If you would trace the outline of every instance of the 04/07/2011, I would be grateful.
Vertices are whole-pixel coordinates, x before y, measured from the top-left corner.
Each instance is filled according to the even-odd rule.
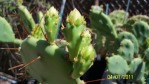
[[[107,75],[107,79],[133,79],[135,77],[133,75],[129,75],[125,74],[127,75]]]

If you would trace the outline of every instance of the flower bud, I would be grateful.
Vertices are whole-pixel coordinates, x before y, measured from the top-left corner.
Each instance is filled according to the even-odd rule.
[[[78,25],[85,24],[86,23],[83,16],[82,17],[80,13],[77,9],[73,9],[75,10],[71,11],[67,18],[67,22],[69,22],[73,25]]]
[[[53,6],[47,11],[47,15],[50,16],[59,16],[58,13],[58,12]]]

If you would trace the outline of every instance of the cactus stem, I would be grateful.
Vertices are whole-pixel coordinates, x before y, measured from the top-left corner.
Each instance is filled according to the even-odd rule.
[[[41,59],[41,56],[38,56],[38,57],[27,63],[22,67],[18,70],[21,70],[26,67],[35,62]]]

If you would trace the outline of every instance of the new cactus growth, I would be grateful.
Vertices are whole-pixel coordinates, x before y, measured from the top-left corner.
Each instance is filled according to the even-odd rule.
[[[67,26],[63,29],[64,35],[65,36],[67,43],[68,41],[67,45],[69,53],[69,57],[71,61],[74,61],[74,58],[78,56],[81,44],[81,43],[83,40],[83,33],[86,27],[86,24],[84,19],[81,18],[83,18],[77,9],[73,9],[75,10],[71,11],[67,18],[66,25]],[[74,17],[77,17],[75,20]],[[78,22],[80,23],[77,23]]]
[[[42,28],[43,33],[45,34],[44,23],[45,25],[45,19],[43,13],[40,11],[38,11],[37,14],[37,21],[38,25]]]
[[[23,24],[29,34],[30,34],[33,29],[34,29],[36,24],[35,23],[32,16],[25,6],[21,5],[19,5],[18,10],[18,12],[22,21]]]
[[[76,78],[80,77],[90,68],[93,63],[94,58],[95,54],[95,53],[94,49],[92,45],[90,45],[85,47],[81,50],[80,51],[80,52],[77,58],[75,58],[75,63],[74,61],[73,67],[72,78]]]
[[[45,30],[47,34],[47,38],[49,43],[52,44],[54,44],[54,40],[56,39],[56,35],[58,34],[56,34],[58,30],[58,26],[59,18],[58,11],[53,7],[51,7],[47,12],[45,18]]]
[[[68,48],[70,61],[74,62],[73,63],[73,67],[72,78],[77,79],[75,78],[79,78],[82,75],[89,69],[93,62],[95,54],[95,52],[92,45],[90,44],[91,40],[91,36],[89,31],[87,30],[86,29],[86,23],[83,16],[82,17],[80,13],[77,9],[73,9],[75,10],[71,11],[67,18],[66,26],[67,27],[63,29],[64,34],[67,42],[67,46]],[[75,19],[72,19],[73,18]]]

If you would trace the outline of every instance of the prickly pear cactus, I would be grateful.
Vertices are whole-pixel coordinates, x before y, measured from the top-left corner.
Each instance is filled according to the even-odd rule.
[[[147,48],[144,52],[145,60],[149,61],[149,48]]]
[[[134,52],[136,55],[139,51],[139,46],[138,42],[136,38],[133,34],[129,32],[123,31],[122,33],[121,31],[118,35],[118,42],[120,42],[125,39],[127,39],[131,40],[132,44],[133,42],[134,48]]]
[[[59,18],[58,11],[53,7],[51,7],[47,12],[45,18],[45,30],[47,34],[48,39],[47,37],[49,43],[52,44],[54,44],[54,40],[56,39],[56,35],[58,34],[56,34],[58,30],[58,26]]]
[[[67,18],[66,23],[67,21],[66,26],[63,30],[64,35],[66,39],[66,40],[58,42],[58,40],[61,40],[56,38],[58,30],[59,15],[57,10],[53,7],[52,7],[47,11],[45,15],[40,12],[38,12],[38,20],[36,25],[33,19],[33,18],[25,6],[21,5],[19,5],[18,10],[24,25],[29,34],[28,37],[23,40],[19,42],[17,42],[11,27],[9,23],[3,18],[0,18],[1,22],[0,24],[3,28],[0,29],[4,29],[8,32],[1,33],[3,34],[0,36],[0,41],[5,42],[13,42],[20,45],[19,51],[21,54],[22,59],[25,67],[25,65],[27,65],[25,68],[31,76],[39,81],[44,84],[84,84],[84,82],[80,80],[80,78],[92,65],[96,54],[94,48],[91,44],[91,33],[87,30],[86,25],[85,19],[84,18],[76,8],[72,11],[71,11]],[[9,40],[5,40],[5,39],[1,37],[6,35],[7,39]],[[31,63],[33,61],[35,60],[36,58],[36,62]],[[10,37],[8,33],[12,35]],[[28,64],[30,65],[27,64],[30,63],[32,64]]]
[[[19,51],[21,55],[24,65],[27,71],[31,76],[39,81],[44,84],[81,84],[85,83],[79,79],[93,64],[96,53],[98,56],[103,55],[106,57],[107,65],[107,70],[109,74],[116,75],[125,75],[125,74],[129,75],[133,75],[134,78],[131,80],[127,80],[124,84],[131,83],[144,84],[145,80],[144,79],[148,77],[149,73],[148,74],[149,66],[148,68],[149,62],[149,39],[148,41],[149,35],[149,18],[143,15],[139,15],[126,19],[127,15],[125,11],[118,10],[113,12],[108,15],[106,15],[101,7],[97,6],[92,6],[91,8],[89,17],[91,22],[91,28],[92,34],[86,27],[86,22],[84,18],[81,14],[77,9],[72,10],[67,17],[66,22],[66,26],[61,28],[63,34],[65,38],[63,39],[56,38],[57,36],[59,20],[60,20],[59,14],[57,10],[52,6],[44,15],[40,10],[37,14],[37,19],[36,24],[31,14],[26,7],[19,3],[18,8],[18,13],[24,26],[28,33],[28,37],[22,40],[15,38],[12,28],[8,22],[4,18],[0,17],[0,31],[4,31],[0,33],[0,42],[12,42],[20,45]],[[95,37],[91,38],[93,33],[95,33]],[[95,44],[94,48],[91,42]]]
[[[123,26],[123,24],[126,22],[124,22],[126,17],[127,19],[128,17],[128,13],[123,10],[115,10],[109,14],[109,16],[113,23],[116,28]]]
[[[134,44],[130,41],[132,40],[125,39],[123,40],[122,40],[120,44],[120,48],[118,50],[118,54],[122,56],[125,60],[130,62],[134,57]]]
[[[98,6],[92,6],[90,13],[91,26],[94,33],[96,33],[97,37],[95,42],[96,42],[95,46],[97,46],[97,48],[95,47],[97,54],[109,56],[111,57],[106,57],[107,61],[107,69],[109,74],[111,74],[126,75],[124,74],[130,75],[130,74],[135,78],[129,79],[128,79],[123,83],[125,84],[130,83],[145,84],[145,82],[144,77],[145,79],[148,75],[148,67],[149,63],[148,58],[148,48],[149,42],[148,37],[149,39],[148,31],[148,27],[149,27],[148,23],[149,21],[149,17],[144,15],[137,15],[130,18],[129,19],[127,15],[129,15],[127,12],[118,10],[114,11],[107,16],[104,13],[102,8]],[[99,50],[105,50],[101,53],[98,53]],[[104,37],[106,39],[103,39],[103,35]],[[115,54],[117,55],[112,55]]]
[[[138,21],[140,22],[136,22],[133,26],[133,32],[138,41],[140,45],[144,45],[145,44],[145,40],[149,37],[149,26],[146,22],[142,21]]]
[[[103,9],[101,7],[97,6],[92,6],[91,11],[90,9],[91,13],[90,11],[90,17],[92,28],[96,29],[94,30],[99,30],[96,32],[99,32],[103,35],[108,36],[112,38],[117,38],[117,34],[112,22],[110,18],[109,19],[109,15],[108,17],[107,15],[103,13]]]
[[[35,27],[36,24],[35,23],[31,14],[25,6],[21,5],[19,5],[18,10],[18,12],[22,21],[22,22],[26,29],[28,33],[32,33],[31,32]]]
[[[93,63],[94,58],[95,54],[95,51],[92,45],[90,44],[91,40],[91,36],[90,32],[86,29],[86,23],[83,16],[81,16],[81,15],[77,9],[73,9],[75,10],[71,11],[67,18],[66,25],[66,27],[61,29],[63,30],[67,43],[68,50],[70,61],[74,62],[73,63],[73,67],[72,78],[74,78],[74,79],[79,77],[85,73],[90,67]]]
[[[130,66],[130,74],[133,74],[134,78],[133,80],[136,80],[134,81],[139,80],[140,80],[144,77],[145,67],[145,62],[142,62],[144,61],[140,58],[136,58],[132,60]]]
[[[21,50],[20,50],[22,57],[24,63],[27,63],[40,56],[40,60],[30,65],[26,68],[31,75],[36,79],[41,82],[45,84],[60,84],[58,83],[65,84],[78,84],[80,83],[76,83],[80,80],[75,80],[70,77],[70,75],[72,67],[72,63],[69,63],[66,58],[64,58],[66,54],[65,55],[65,50],[64,50],[60,48],[56,45],[49,45],[49,43],[48,42],[43,40],[39,40],[33,37],[27,37],[23,42],[21,45]]]
[[[76,59],[74,58],[78,56],[81,45],[82,40],[83,41],[83,37],[85,37],[83,34],[84,29],[85,31],[86,25],[85,25],[86,23],[84,19],[82,15],[81,17],[81,15],[77,9],[74,9],[74,10],[69,13],[71,14],[67,17],[67,21],[66,26],[63,30],[67,43],[68,41],[67,45],[70,57],[69,55],[69,57],[71,61],[73,61]],[[84,41],[88,41],[90,39],[85,39]]]
[[[0,31],[3,31],[3,32],[0,33],[0,41],[3,42],[14,42],[15,38],[15,34],[14,34],[11,26],[10,25],[4,18],[0,17]],[[6,31],[4,31],[4,30],[5,30]],[[7,39],[6,40],[6,38],[7,38]]]
[[[133,25],[135,22],[139,21],[143,21],[147,23],[149,23],[149,17],[145,15],[135,15],[137,16],[133,16],[129,18],[128,19],[127,21],[124,25],[124,29],[125,27],[127,31],[132,31]]]
[[[124,59],[119,55],[114,55],[110,57],[105,58],[107,59],[107,64],[108,62],[107,67],[108,65],[108,71],[112,74],[118,74],[122,75],[127,73],[129,71],[129,67],[126,60]]]

